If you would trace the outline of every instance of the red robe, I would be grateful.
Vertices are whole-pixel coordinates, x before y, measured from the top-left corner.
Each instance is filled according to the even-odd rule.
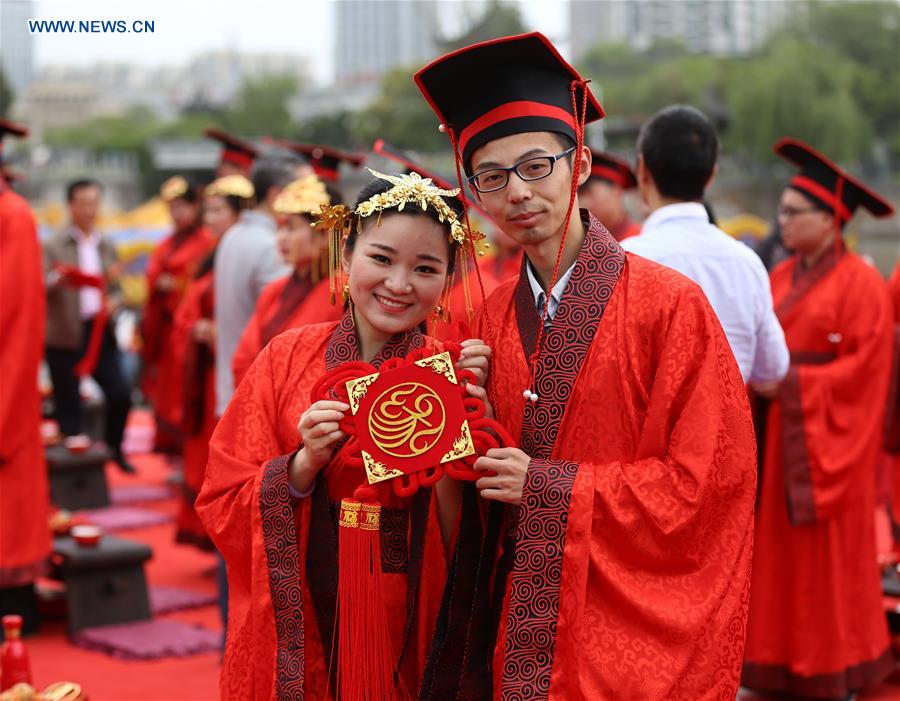
[[[197,503],[198,514],[227,563],[229,582],[229,613],[227,643],[220,682],[222,699],[328,699],[329,669],[337,577],[335,505],[364,481],[363,471],[333,461],[320,475],[311,497],[295,499],[288,490],[288,464],[299,443],[298,420],[308,406],[311,390],[327,371],[344,361],[359,359],[351,314],[345,314],[341,321],[308,326],[280,334],[265,347],[244,377],[212,437],[206,478]],[[389,507],[382,515],[382,569],[395,654],[403,647],[402,679],[410,691],[419,688],[445,575],[444,554],[432,494],[422,489],[408,500],[391,496],[382,503]],[[372,363],[377,367],[384,360],[422,346],[424,337],[416,330],[393,338]],[[404,629],[408,623],[408,636],[404,647]]]
[[[43,354],[46,314],[41,251],[34,217],[26,201],[0,181],[0,482],[0,588],[17,587],[29,584],[44,571],[51,546],[48,519],[49,498],[46,465],[40,431],[41,415],[38,370]]]
[[[893,348],[894,355],[885,422],[885,447],[889,454],[889,459],[893,464],[893,497],[891,507],[891,514],[894,525],[894,539],[896,544],[900,544],[900,263],[898,263],[888,282],[888,292],[893,308],[894,331]]]
[[[215,348],[194,338],[194,328],[199,320],[214,320],[214,296],[213,273],[209,271],[191,283],[175,313],[173,331],[171,335],[172,351],[181,359],[183,376],[181,384],[179,428],[183,436],[182,449],[184,478],[182,498],[176,526],[176,542],[191,544],[203,550],[212,550],[212,544],[196,513],[195,502],[204,480],[208,458],[208,444],[216,425],[215,402]]]
[[[616,240],[620,242],[628,238],[639,235],[643,225],[633,221],[626,215],[625,215],[618,225],[609,230],[610,232]]]
[[[748,687],[817,697],[840,697],[886,676],[893,667],[882,603],[874,533],[875,462],[881,441],[882,417],[890,363],[891,310],[882,279],[876,271],[851,252],[836,257],[832,251],[810,270],[802,271],[796,256],[780,264],[771,274],[774,304],[791,354],[791,366],[768,413],[757,519],[752,587],[743,683]]]
[[[163,240],[155,250],[148,263],[147,278],[149,297],[144,310],[141,331],[144,343],[142,354],[144,365],[143,389],[153,407],[159,433],[158,444],[164,447],[177,445],[179,434],[177,427],[179,419],[182,375],[183,371],[182,359],[174,353],[171,341],[175,311],[186,289],[199,265],[216,243],[206,227],[200,226],[182,233],[175,233]],[[157,280],[164,272],[175,278],[175,288],[168,292],[162,292],[156,289]]]
[[[290,275],[270,283],[262,292],[257,302],[255,311],[246,326],[233,355],[232,366],[235,388],[239,384],[259,353],[274,337],[285,331],[307,325],[339,320],[343,311],[339,304],[331,305],[329,283],[327,279],[314,284],[307,278]]]
[[[588,232],[554,320],[544,339],[534,388],[526,359],[532,352],[540,323],[527,277],[501,284],[486,306],[495,334],[489,384],[498,415],[531,458],[514,536],[506,542],[498,578],[503,579],[503,560],[511,561],[494,658],[494,698],[596,701],[619,699],[686,701],[735,698],[742,657],[750,575],[755,487],[755,448],[750,413],[743,381],[724,334],[700,287],[677,272],[625,252],[596,219],[590,216]],[[523,389],[537,389],[538,403],[525,402]]]
[[[456,271],[457,282],[450,291],[450,323],[432,323],[431,334],[442,341],[462,341],[468,336],[463,332],[469,325],[465,301],[464,281],[460,277],[460,272]],[[518,253],[498,261],[494,257],[478,259],[478,266],[484,291],[484,296],[486,300],[501,283],[518,275],[522,265],[522,254]],[[474,269],[470,268],[467,272],[469,289],[474,312],[473,323],[482,308],[482,296],[478,278]],[[459,322],[463,324],[461,329]]]

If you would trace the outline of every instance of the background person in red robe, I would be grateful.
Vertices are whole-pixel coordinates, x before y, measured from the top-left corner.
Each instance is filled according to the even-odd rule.
[[[592,150],[590,177],[579,188],[578,196],[580,205],[585,208],[604,225],[618,242],[639,234],[642,226],[631,219],[625,206],[625,193],[636,188],[637,182],[634,172],[626,161],[608,152]]]
[[[281,334],[263,349],[236,391],[211,440],[207,476],[197,504],[201,518],[227,562],[230,594],[227,641],[221,681],[223,699],[327,699],[335,689],[333,647],[337,577],[336,528],[331,509],[365,480],[363,470],[332,459],[334,448],[343,436],[337,425],[348,405],[324,400],[308,405],[308,396],[325,372],[346,361],[362,360],[378,367],[388,358],[403,356],[428,342],[419,329],[438,303],[456,255],[449,221],[441,221],[432,203],[423,212],[417,199],[406,199],[372,215],[356,214],[342,254],[350,303],[341,321],[308,326]],[[381,571],[384,575],[393,650],[389,653],[410,696],[417,695],[440,601],[445,565],[435,493],[423,489],[407,499],[389,494],[383,503]],[[362,190],[357,207],[396,190],[379,178]],[[450,638],[446,644],[457,649],[460,641]]]
[[[183,177],[176,176],[164,182],[159,195],[168,205],[174,226],[173,233],[161,241],[150,258],[147,269],[147,285],[149,293],[141,324],[143,371],[142,388],[153,409],[156,423],[155,452],[177,455],[181,453],[180,411],[181,385],[183,378],[183,358],[175,352],[172,342],[174,314],[189,282],[214,245],[214,239],[201,220],[201,187]]]
[[[900,263],[898,263],[888,282],[888,292],[892,305],[894,317],[894,332],[893,349],[894,353],[892,379],[888,397],[888,401],[885,419],[885,448],[893,465],[892,475],[893,481],[893,490],[890,511],[895,549],[900,542]]]
[[[204,550],[212,550],[212,544],[197,516],[194,505],[204,479],[208,457],[208,443],[216,424],[215,403],[215,341],[213,271],[214,249],[199,266],[176,311],[171,342],[176,357],[180,358],[182,377],[180,397],[181,406],[179,427],[183,435],[182,452],[184,475],[182,498],[176,525],[176,541],[193,545]],[[218,242],[230,228],[237,223],[240,213],[252,205],[253,184],[242,176],[233,175],[217,179],[206,188],[203,201],[203,221],[214,242]]]
[[[40,432],[41,412],[37,377],[43,351],[46,305],[44,293],[41,250],[34,216],[26,201],[10,189],[4,179],[0,178],[0,339],[0,503],[0,615],[15,613],[22,616],[25,633],[35,632],[38,624],[34,580],[45,571],[50,550],[47,472]],[[5,134],[23,137],[28,133],[24,126],[0,119],[0,148]]]
[[[340,319],[342,308],[332,303],[327,266],[327,246],[326,235],[315,230],[312,222],[322,206],[332,203],[324,185],[315,174],[290,183],[281,193],[273,204],[276,214],[282,217],[276,235],[279,250],[285,263],[292,266],[293,271],[290,275],[270,283],[261,293],[254,313],[244,330],[233,357],[234,387],[238,385],[261,350],[277,335],[291,328]]]
[[[437,60],[416,74],[417,83],[448,131],[482,206],[510,237],[523,243],[526,258],[519,279],[502,284],[488,300],[476,331],[492,348],[488,393],[495,401],[496,417],[509,428],[521,447],[491,450],[475,464],[486,473],[476,484],[483,499],[507,506],[508,533],[494,582],[492,615],[500,627],[495,646],[488,626],[482,626],[470,654],[493,656],[494,699],[735,699],[742,656],[751,560],[755,457],[751,419],[741,376],[722,330],[700,287],[678,273],[623,251],[610,233],[577,202],[576,187],[590,174],[590,150],[583,145],[583,123],[604,115],[585,83],[540,33],[477,44]],[[456,570],[453,585],[466,583]]]
[[[894,212],[890,204],[804,143],[787,137],[774,146],[776,153],[801,169],[782,194],[778,215],[784,242],[794,255],[771,272],[774,304],[792,357],[788,374],[774,393],[767,417],[756,529],[748,634],[742,682],[747,687],[817,698],[842,698],[887,676],[894,669],[882,603],[874,530],[875,463],[881,441],[883,414],[890,364],[891,308],[880,273],[844,247],[840,232],[858,206],[880,217]]]

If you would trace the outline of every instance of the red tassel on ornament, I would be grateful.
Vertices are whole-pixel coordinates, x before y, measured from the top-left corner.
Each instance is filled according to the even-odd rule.
[[[339,538],[339,564],[337,614],[338,627],[337,666],[338,700],[343,701],[398,701],[401,697],[394,682],[395,654],[388,624],[382,577],[379,532],[381,507],[379,503],[362,502],[355,499],[344,499],[341,503]]]

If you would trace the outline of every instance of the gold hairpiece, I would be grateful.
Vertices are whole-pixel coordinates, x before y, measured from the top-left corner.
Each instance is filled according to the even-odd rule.
[[[255,192],[252,182],[242,175],[236,174],[221,177],[212,182],[205,190],[205,194],[209,195],[230,196],[234,196],[243,199],[250,199],[254,197]]]
[[[189,191],[189,183],[184,177],[177,175],[166,180],[162,185],[160,189],[160,195],[163,200],[167,202],[171,201],[184,195]]]
[[[330,197],[324,185],[313,173],[312,174],[288,184],[277,197],[273,204],[274,210],[280,214],[318,214],[323,207],[330,204]]]
[[[352,211],[344,205],[322,206],[314,225],[330,232],[329,243],[329,273],[331,280],[332,302],[336,297],[338,277],[341,273],[340,248],[344,236],[348,231],[354,215],[361,219],[392,209],[402,212],[407,205],[418,207],[425,213],[430,205],[437,213],[439,221],[450,226],[450,239],[460,244],[460,255],[465,256],[468,252],[467,243],[475,244],[485,237],[479,230],[466,228],[444,198],[458,196],[460,192],[458,188],[447,190],[437,187],[430,178],[425,178],[414,172],[402,175],[388,175],[367,169],[374,176],[390,183],[394,186],[386,192],[376,194],[360,204]]]

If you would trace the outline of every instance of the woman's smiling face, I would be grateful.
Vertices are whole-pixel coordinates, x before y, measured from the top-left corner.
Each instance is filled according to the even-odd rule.
[[[356,313],[356,323],[376,338],[385,341],[395,334],[410,330],[425,320],[438,304],[448,272],[450,250],[448,228],[426,215],[384,214],[379,221],[377,215],[363,220],[363,230],[356,240],[352,252],[344,250],[344,265],[349,275],[350,294]]]

